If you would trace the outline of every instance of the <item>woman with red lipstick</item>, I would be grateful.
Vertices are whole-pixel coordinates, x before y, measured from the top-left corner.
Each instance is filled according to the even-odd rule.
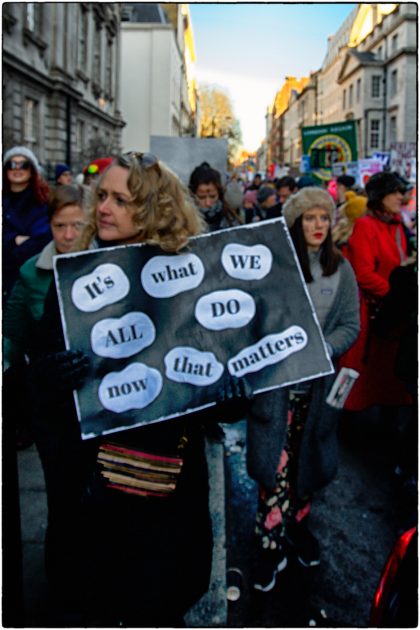
[[[325,402],[335,377],[334,374],[258,395],[254,398],[248,418],[247,464],[250,476],[258,482],[260,489],[255,531],[257,547],[254,588],[266,592],[275,587],[276,575],[286,567],[290,554],[294,554],[302,565],[309,567],[318,565],[320,561],[319,544],[307,526],[311,494],[333,480],[337,467],[336,427],[338,412]],[[350,265],[333,244],[331,230],[335,207],[331,195],[318,187],[305,187],[288,199],[283,207],[283,215],[289,228],[306,284],[333,362],[353,343],[359,331],[359,307],[356,281]]]
[[[113,434],[82,441],[72,395],[88,375],[90,362],[81,352],[65,350],[56,295],[54,291],[48,297],[38,336],[41,349],[34,379],[39,381],[39,402],[42,406],[46,448],[50,453],[43,461],[47,484],[49,513],[47,543],[49,549],[47,571],[54,601],[61,614],[61,622],[73,620],[77,611],[78,625],[100,627],[182,627],[184,614],[208,590],[212,557],[212,533],[208,501],[208,474],[204,446],[203,423],[208,421],[208,412],[194,413]],[[190,195],[176,175],[152,154],[131,153],[118,156],[97,180],[92,209],[79,243],[79,250],[142,243],[155,245],[165,252],[175,253],[185,248],[190,237],[203,231],[204,223]],[[126,464],[117,484],[107,483],[101,472],[104,458],[116,462],[116,451]],[[232,411],[229,400],[236,402],[233,381],[220,399],[228,421]],[[138,473],[139,461],[146,462],[146,480]],[[212,407],[211,414],[214,421],[225,419]],[[166,482],[176,464],[179,476]],[[136,470],[134,489],[131,475]],[[169,463],[162,471],[162,460]],[[168,311],[168,327],[172,316]]]

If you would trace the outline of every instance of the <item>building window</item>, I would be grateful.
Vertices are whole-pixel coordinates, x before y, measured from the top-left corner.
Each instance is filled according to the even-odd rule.
[[[371,88],[371,94],[372,98],[376,98],[380,97],[380,92],[381,92],[380,88],[381,82],[381,76],[379,75],[374,75],[373,77],[372,75]]]
[[[394,69],[391,73],[390,82],[390,93],[391,97],[395,96],[397,94],[398,84],[398,71]]]
[[[85,122],[81,120],[77,120],[76,125],[76,148],[77,152],[81,153],[84,151],[85,145]]]
[[[92,78],[96,85],[99,86],[101,85],[101,30],[97,27],[95,30],[93,42],[92,68]]]
[[[83,6],[79,6],[79,13],[78,36],[79,44],[77,54],[78,52],[78,68],[82,70],[86,70],[87,60],[87,53],[88,31],[88,15]]]
[[[398,142],[397,141],[397,118],[396,116],[392,116],[391,118],[390,116],[389,127],[389,140],[390,144]]]
[[[38,102],[30,98],[26,98],[24,102],[24,140],[25,144],[31,148],[35,148],[38,144],[39,130],[39,109]]]
[[[41,34],[42,14],[42,4],[40,3],[31,2],[26,4],[26,13],[25,20],[26,26],[32,33],[37,34]]]
[[[112,72],[113,66],[113,45],[112,41],[108,41],[106,49],[106,63],[105,74],[106,72],[105,81],[105,88],[108,95],[110,98],[113,93],[112,77],[113,78]]]
[[[343,90],[343,102],[342,104],[344,110],[346,107],[346,90]]]
[[[378,149],[379,147],[380,122],[379,120],[371,120],[370,123],[370,147],[373,149]]]
[[[395,53],[397,51],[398,47],[398,34],[397,34],[393,36],[391,42],[391,47],[392,53]]]
[[[356,88],[356,102],[358,103],[360,102],[361,94],[361,79],[357,79]]]
[[[349,107],[352,107],[353,105],[353,83],[349,88]]]
[[[382,46],[380,46],[377,51],[377,57],[380,61],[382,58]]]

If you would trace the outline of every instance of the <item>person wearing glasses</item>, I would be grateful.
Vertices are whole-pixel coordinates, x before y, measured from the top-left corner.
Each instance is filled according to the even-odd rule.
[[[51,191],[48,207],[48,216],[53,238],[40,252],[25,262],[20,268],[18,278],[12,289],[3,311],[3,357],[5,390],[4,395],[4,416],[9,418],[10,423],[14,423],[16,432],[16,444],[19,449],[25,448],[33,442],[32,411],[26,397],[22,393],[27,383],[27,361],[31,359],[31,347],[35,332],[36,324],[42,316],[46,294],[53,278],[53,257],[58,254],[70,252],[83,228],[89,190],[81,186],[61,185]]]
[[[48,184],[41,175],[39,163],[33,152],[28,148],[21,146],[17,146],[10,149],[4,154],[3,163],[3,233],[2,237],[3,257],[3,298],[5,302],[18,276],[20,266],[27,260],[41,251],[51,238],[51,231],[49,225],[47,213],[47,205],[49,190]]]
[[[105,436],[82,441],[72,394],[89,375],[89,359],[78,350],[65,350],[55,287],[51,287],[36,337],[39,345],[38,360],[34,363],[33,383],[37,393],[38,416],[43,419],[45,447],[43,462],[48,496],[47,573],[55,605],[61,610],[61,622],[66,621],[65,613],[77,614],[82,626],[183,627],[185,613],[208,590],[212,556],[212,533],[208,500],[208,474],[204,446],[203,421],[208,421],[208,412],[192,413],[171,420],[113,433],[114,448],[164,457],[182,453],[183,464],[176,486],[165,497],[154,495],[152,489],[142,496],[125,487],[109,488],[100,473],[100,465],[97,460],[99,448],[109,441]],[[99,177],[93,196],[92,208],[78,243],[81,250],[139,243],[151,244],[169,253],[181,252],[187,245],[189,238],[204,231],[204,223],[187,190],[175,174],[152,154],[132,153],[118,156]],[[237,384],[231,383],[221,397],[228,420],[232,413],[230,406]],[[212,416],[217,420],[217,414],[212,406]]]

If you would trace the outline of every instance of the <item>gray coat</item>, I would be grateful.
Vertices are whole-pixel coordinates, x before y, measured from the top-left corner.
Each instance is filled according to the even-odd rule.
[[[334,477],[337,469],[337,450],[336,426],[339,412],[324,402],[335,378],[334,374],[312,380],[313,388],[299,456],[297,488],[299,496],[303,497],[324,486]],[[285,440],[287,427],[288,395],[289,388],[285,387],[257,395],[252,402],[248,416],[247,441],[247,465],[250,476],[267,489],[274,487],[276,471]],[[359,331],[359,306],[357,284],[351,267],[345,259],[339,267],[339,282],[334,301],[325,323],[323,332],[325,339],[334,349],[334,358],[340,356],[355,340]]]

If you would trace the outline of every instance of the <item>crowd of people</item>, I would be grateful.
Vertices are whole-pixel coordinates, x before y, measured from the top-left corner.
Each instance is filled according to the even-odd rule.
[[[100,437],[82,441],[73,395],[92,375],[89,358],[76,348],[66,349],[53,273],[53,256],[70,252],[141,243],[151,244],[168,253],[184,252],[192,236],[283,217],[334,368],[353,368],[360,374],[345,404],[344,413],[359,413],[376,405],[382,415],[409,426],[410,441],[415,433],[416,376],[416,308],[415,217],[403,213],[410,184],[397,174],[385,171],[372,176],[364,188],[358,187],[354,178],[346,174],[320,184],[312,175],[265,180],[257,173],[251,182],[244,182],[235,172],[227,179],[206,161],[193,169],[187,186],[153,154],[132,152],[91,161],[75,184],[68,164],[56,164],[54,185],[44,180],[38,160],[31,150],[20,145],[5,152],[3,160],[3,279],[5,420],[31,431],[43,464],[48,500],[48,523],[44,557],[52,604],[63,624],[76,613],[82,626],[182,627],[185,613],[209,588],[213,541],[208,498],[208,473],[203,440],[211,425],[247,418],[247,466],[260,491],[255,526],[254,589],[269,592],[293,553],[305,567],[320,564],[321,550],[309,526],[311,502],[315,492],[333,480],[338,465],[337,423],[341,412],[326,403],[335,373],[252,396],[245,379],[222,378],[216,408],[182,415],[176,419],[118,432],[113,445],[135,452],[177,456],[183,465],[175,488],[165,500],[109,490],[98,472],[98,454],[105,441]],[[28,399],[18,401],[16,393],[24,381]],[[415,474],[413,460],[407,474]]]

